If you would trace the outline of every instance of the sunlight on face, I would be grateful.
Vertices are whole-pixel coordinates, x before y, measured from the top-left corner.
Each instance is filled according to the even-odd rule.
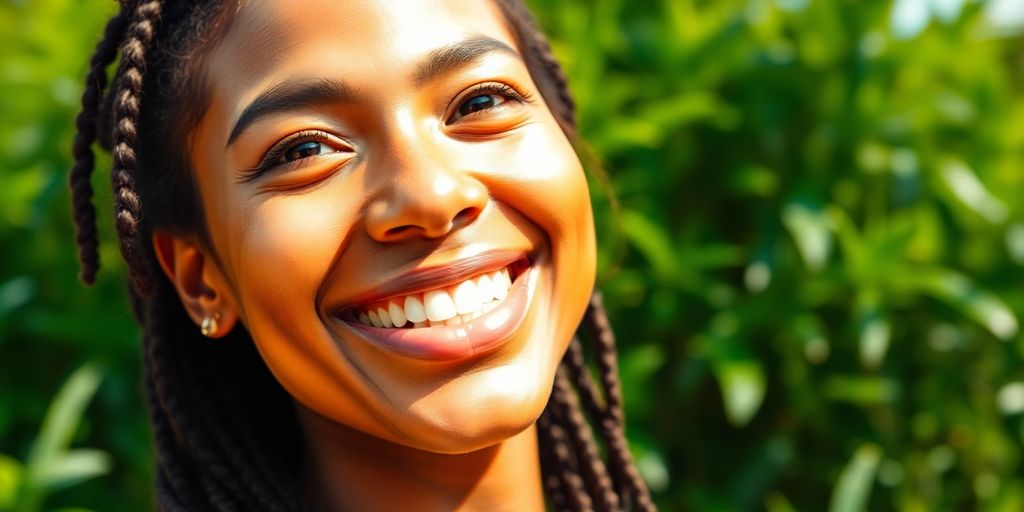
[[[288,2],[251,2],[242,7],[208,63],[214,101],[191,139],[191,153],[211,239],[241,318],[273,373],[300,404],[333,422],[413,447],[442,452],[463,452],[495,443],[531,425],[546,404],[556,367],[582,315],[594,283],[595,247],[589,198],[580,162],[543,100],[498,9],[489,3],[474,1],[396,2],[313,0],[298,8]]]

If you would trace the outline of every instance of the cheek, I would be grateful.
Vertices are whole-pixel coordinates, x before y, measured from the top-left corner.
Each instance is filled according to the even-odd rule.
[[[233,245],[235,278],[243,321],[275,373],[286,370],[282,365],[296,356],[305,356],[315,361],[332,348],[328,345],[298,344],[287,341],[298,339],[324,339],[323,327],[318,316],[316,300],[338,251],[351,228],[356,209],[354,205],[330,193],[330,186],[319,190],[295,195],[276,195],[247,209],[243,208],[233,223],[240,237]],[[292,357],[280,357],[287,352]]]
[[[520,210],[543,228],[549,238],[554,275],[552,302],[549,311],[555,323],[554,329],[556,338],[561,344],[551,366],[556,366],[581,319],[593,288],[596,269],[596,247],[592,212],[588,187],[582,166],[572,147],[564,137],[542,139],[538,136],[537,145],[546,144],[545,151],[528,151],[522,179],[532,184],[533,192]]]
[[[317,290],[349,228],[343,220],[351,217],[344,202],[322,195],[310,194],[301,196],[277,196],[257,205],[235,223],[240,226],[242,235],[237,245],[238,283],[243,301],[277,301],[286,299],[293,302],[279,303],[279,307],[312,306]]]
[[[593,220],[588,187],[582,166],[572,147],[559,130],[553,137],[550,130],[526,133],[509,166],[510,171],[503,199],[543,229],[548,237],[557,264],[565,265],[577,260],[580,273],[585,273],[592,271],[592,262],[595,253]]]
[[[372,430],[370,420],[364,416],[336,411],[370,411],[368,398],[361,393],[341,394],[323,392],[341,386],[355,391],[361,388],[348,380],[359,373],[347,366],[346,359],[340,354],[317,309],[317,298],[336,259],[356,223],[360,208],[356,198],[337,193],[350,184],[325,184],[319,189],[291,195],[277,195],[249,208],[241,207],[232,224],[239,235],[232,245],[234,274],[243,321],[270,370],[289,393],[314,410],[334,412],[334,417],[345,417],[350,425],[363,430]]]
[[[596,247],[593,218],[586,176],[573,148],[555,125],[553,130],[526,133],[517,149],[507,162],[508,174],[495,195],[543,231],[549,244],[552,271],[551,294],[547,317],[552,321],[551,331],[559,344],[550,365],[555,367],[581,319],[593,289],[596,270]]]

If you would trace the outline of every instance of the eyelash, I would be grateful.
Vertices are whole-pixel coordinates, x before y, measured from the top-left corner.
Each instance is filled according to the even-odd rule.
[[[261,160],[255,168],[245,170],[241,182],[250,182],[280,165],[297,165],[311,158],[323,155],[315,155],[288,162],[278,161],[290,150],[300,144],[308,142],[317,142],[330,145],[333,141],[331,136],[321,131],[315,130],[305,130],[288,137],[274,145]]]
[[[476,86],[466,93],[454,99],[446,106],[445,110],[449,111],[454,103],[460,106],[466,101],[474,98],[478,96],[491,95],[497,95],[504,96],[507,101],[513,101],[523,103],[532,101],[532,96],[527,93],[523,93],[508,84],[500,83],[485,83]],[[462,119],[475,116],[478,114],[497,109],[506,104],[503,102],[502,104],[482,110],[476,111],[463,115]],[[458,120],[453,121],[454,116],[458,114],[457,110],[448,116],[445,123],[450,125]]]
[[[242,182],[248,182],[252,181],[280,165],[297,165],[307,160],[322,155],[315,155],[288,162],[279,161],[289,150],[300,144],[308,142],[317,142],[327,144],[331,142],[331,137],[322,131],[312,130],[307,130],[295,134],[275,144],[261,160],[255,168],[243,171]],[[460,107],[465,101],[484,95],[497,95],[504,96],[506,101],[498,105],[464,114],[460,120],[472,117],[501,108],[509,101],[513,101],[522,103],[532,101],[532,96],[528,93],[522,93],[512,86],[502,83],[485,83],[476,86],[466,93],[454,99],[446,106],[445,111],[451,110],[451,106],[457,102]],[[445,124],[451,124],[459,121],[454,119],[457,111],[447,117]]]

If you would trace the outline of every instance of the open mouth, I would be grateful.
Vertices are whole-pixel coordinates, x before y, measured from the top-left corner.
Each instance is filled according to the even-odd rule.
[[[505,301],[513,284],[531,265],[529,258],[524,257],[500,269],[482,272],[461,281],[414,293],[399,295],[353,307],[344,312],[342,317],[351,322],[371,327],[391,329],[412,329],[443,326],[455,326],[467,323],[492,311]]]
[[[367,343],[415,359],[449,363],[473,359],[493,352],[511,341],[527,316],[544,262],[526,254],[511,254],[507,251],[486,253],[455,262],[450,266],[425,269],[384,285],[393,287],[376,297],[370,297],[340,311],[336,316]]]

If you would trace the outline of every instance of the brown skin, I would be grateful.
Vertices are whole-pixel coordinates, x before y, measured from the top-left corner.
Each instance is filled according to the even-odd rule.
[[[326,510],[542,510],[543,504],[534,422],[547,403],[557,365],[584,311],[594,281],[595,245],[590,203],[582,167],[567,138],[542,99],[499,9],[487,2],[450,0],[417,1],[313,0],[298,4],[256,0],[242,3],[225,36],[205,62],[213,102],[190,138],[190,154],[207,223],[209,246],[197,239],[157,231],[152,239],[161,264],[197,325],[205,316],[219,315],[217,336],[223,336],[239,321],[245,325],[270,369],[295,400],[310,452],[311,485]],[[368,342],[335,314],[369,291],[414,269],[443,266],[486,250],[518,249],[533,255],[539,280],[524,320],[507,343],[487,355],[449,363],[414,359]],[[294,107],[256,119],[229,144],[229,135],[244,109],[269,88],[312,78],[345,82],[351,98]],[[502,43],[514,51],[491,51],[424,81],[420,64],[435,50],[482,37]],[[283,140],[290,148],[309,140],[288,137],[311,130],[320,133],[314,156],[281,164],[251,180],[240,180]],[[509,85],[527,98],[522,100],[473,89],[479,84]],[[464,116],[459,107],[481,93],[496,106]]]

